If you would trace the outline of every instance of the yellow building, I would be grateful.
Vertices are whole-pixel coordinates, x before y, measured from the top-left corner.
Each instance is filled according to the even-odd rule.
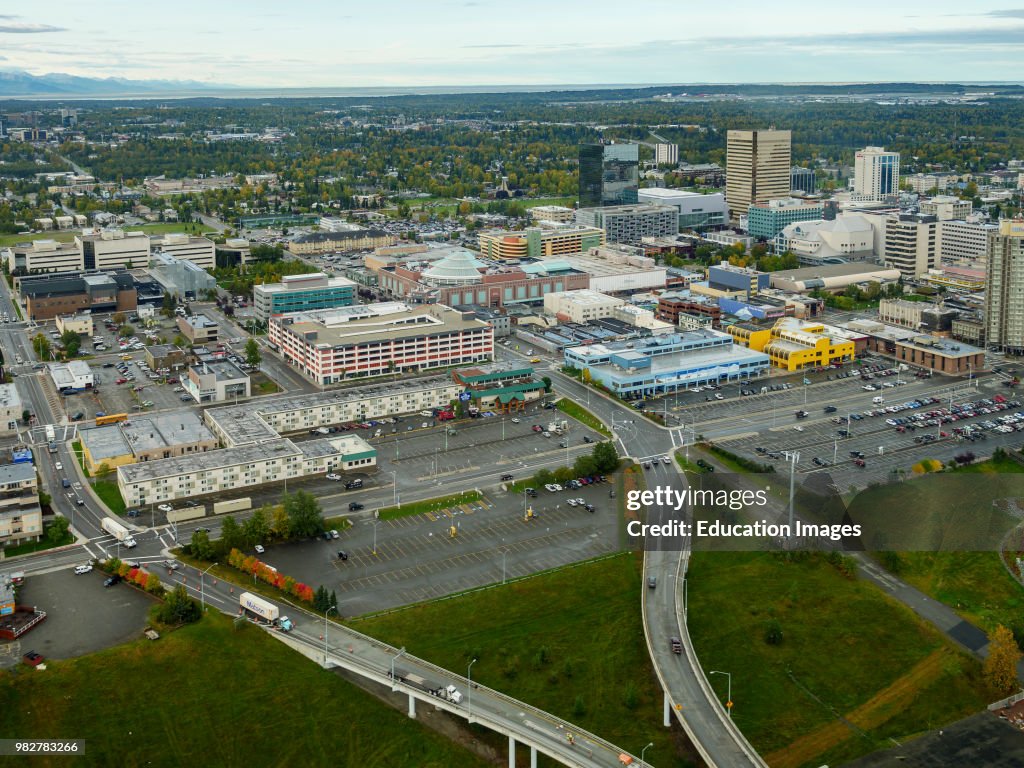
[[[531,227],[521,231],[492,231],[479,233],[479,244],[481,255],[494,259],[511,260],[527,258],[546,258],[585,252],[592,248],[605,244],[605,234],[603,230],[594,227],[571,225],[550,226],[544,227]]]
[[[797,371],[806,368],[815,368],[853,359],[855,352],[854,341],[845,337],[836,329],[821,323],[810,322],[790,317],[780,319],[770,328],[741,322],[726,329],[737,344],[768,354],[772,365],[788,371]]]

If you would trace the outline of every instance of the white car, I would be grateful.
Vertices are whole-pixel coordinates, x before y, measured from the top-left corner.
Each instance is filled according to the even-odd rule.
[[[92,564],[83,564],[75,567],[74,571],[76,575],[79,575],[91,572],[92,568]]]
[[[63,468],[62,464],[60,461],[56,461],[54,465],[56,470],[60,472]]]
[[[585,500],[582,497],[578,497],[573,500],[577,503],[575,504],[582,506],[586,504]]]
[[[340,535],[338,531],[332,528],[329,532],[333,540],[334,539],[339,539]]]
[[[551,492],[555,492],[557,489],[555,485],[553,484],[547,484],[544,486],[547,491]]]
[[[803,432],[804,430],[803,426],[797,425],[795,427],[794,425],[794,430],[799,432]]]
[[[577,506],[577,500],[573,498],[571,498],[567,500],[568,505],[573,507]]]
[[[667,456],[663,456],[662,459],[662,463],[668,466],[671,462],[670,458]]]
[[[419,412],[419,415],[426,417],[431,417],[434,415],[432,411],[429,411],[426,410]]]
[[[511,421],[511,423],[516,424],[520,423],[521,420],[518,418],[512,418]]]
[[[334,473],[329,473],[326,475],[326,479],[334,481],[340,481],[341,478],[340,474]]]
[[[156,508],[160,511],[165,513],[169,513],[173,511],[173,507],[168,504],[161,504]]]
[[[257,544],[256,546],[255,544],[255,551],[257,554],[261,554],[265,552],[265,548],[261,545]]]

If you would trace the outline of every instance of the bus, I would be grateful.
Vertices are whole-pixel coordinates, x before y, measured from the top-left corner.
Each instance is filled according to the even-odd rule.
[[[125,413],[120,413],[118,414],[97,414],[95,421],[96,426],[128,421],[128,415]]]

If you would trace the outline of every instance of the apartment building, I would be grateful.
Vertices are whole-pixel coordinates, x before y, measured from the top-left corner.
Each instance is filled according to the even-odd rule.
[[[791,132],[787,130],[728,130],[727,139],[726,197],[734,219],[746,212],[750,205],[786,196],[790,193],[791,145]]]
[[[85,466],[91,474],[96,475],[103,465],[112,470],[124,465],[212,451],[219,448],[216,437],[202,421],[200,413],[192,409],[168,412],[134,415],[131,421],[83,429],[79,432]]]
[[[1012,219],[1000,220],[998,233],[991,236],[991,243],[988,251],[986,300],[985,307],[985,333],[986,343],[1008,353],[1018,355],[1024,354],[1024,266],[1024,217],[1019,216]]]
[[[443,305],[410,306],[399,302],[391,302],[271,317],[268,337],[289,365],[320,386],[330,385],[350,378],[423,371],[431,369],[491,360],[494,352],[493,328],[487,323]]]
[[[678,145],[670,143],[657,143],[655,146],[655,163],[658,165],[674,165],[678,163],[679,157],[679,149]]]
[[[885,222],[884,247],[882,257],[885,264],[900,271],[904,278],[916,278],[925,274],[937,265],[937,221],[934,216],[914,215],[889,216]]]
[[[939,195],[919,202],[919,209],[921,214],[934,216],[940,222],[952,220],[965,220],[973,213],[973,205],[971,201],[948,195]]]
[[[309,254],[366,250],[395,245],[399,238],[381,230],[369,229],[358,229],[338,232],[316,232],[298,237],[288,244],[288,249],[295,254],[305,255]]]
[[[4,547],[32,540],[39,541],[43,532],[42,512],[39,502],[37,477],[35,467],[31,462],[0,465],[0,546]]]
[[[677,234],[679,230],[679,213],[677,207],[651,204],[630,205],[583,208],[576,211],[575,218],[577,225],[603,230],[605,242],[639,245],[644,237],[660,237]]]
[[[265,321],[272,315],[353,305],[356,295],[356,283],[344,277],[329,277],[324,273],[283,276],[281,283],[271,283],[253,286],[255,316]]]

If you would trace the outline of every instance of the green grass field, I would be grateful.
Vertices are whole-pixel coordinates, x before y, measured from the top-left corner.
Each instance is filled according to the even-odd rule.
[[[476,502],[483,498],[480,491],[466,491],[461,493],[406,503],[401,505],[382,508],[377,512],[380,520],[387,520],[422,514],[429,512],[435,512],[448,507]]]
[[[112,512],[117,516],[123,515],[126,510],[126,505],[116,481],[117,480],[98,480],[93,483],[93,488],[97,495]]]
[[[41,673],[20,665],[15,672],[0,672],[0,733],[38,738],[87,738],[86,753],[73,759],[75,766],[284,766],[318,766],[357,765],[369,768],[484,766],[475,756],[289,649],[248,624],[234,630],[230,619],[210,613],[204,621],[161,637],[158,641],[141,640],[78,659],[52,663]],[[66,765],[68,758],[32,758],[32,766]]]
[[[959,652],[935,630],[870,584],[848,579],[818,556],[791,563],[774,553],[696,553],[689,571],[689,627],[702,668],[731,672],[735,722],[774,768],[828,765],[887,746],[890,737],[900,740],[983,709],[988,700],[976,661]],[[765,641],[766,626],[774,619],[784,632],[781,644],[771,645]],[[718,694],[725,697],[727,680],[719,674],[709,677]],[[840,716],[855,724],[863,734],[838,720]]]
[[[609,429],[592,413],[582,406],[573,401],[562,398],[557,403],[557,408],[579,422],[607,437],[611,436]]]
[[[667,730],[661,724],[662,697],[648,659],[640,612],[641,573],[635,556],[626,554],[440,602],[431,603],[353,623],[355,628],[453,670],[463,672],[474,657],[478,660],[472,671],[473,679],[565,718],[636,754],[650,741],[655,743],[645,756],[659,768],[688,765],[683,753],[685,741],[679,729]]]

